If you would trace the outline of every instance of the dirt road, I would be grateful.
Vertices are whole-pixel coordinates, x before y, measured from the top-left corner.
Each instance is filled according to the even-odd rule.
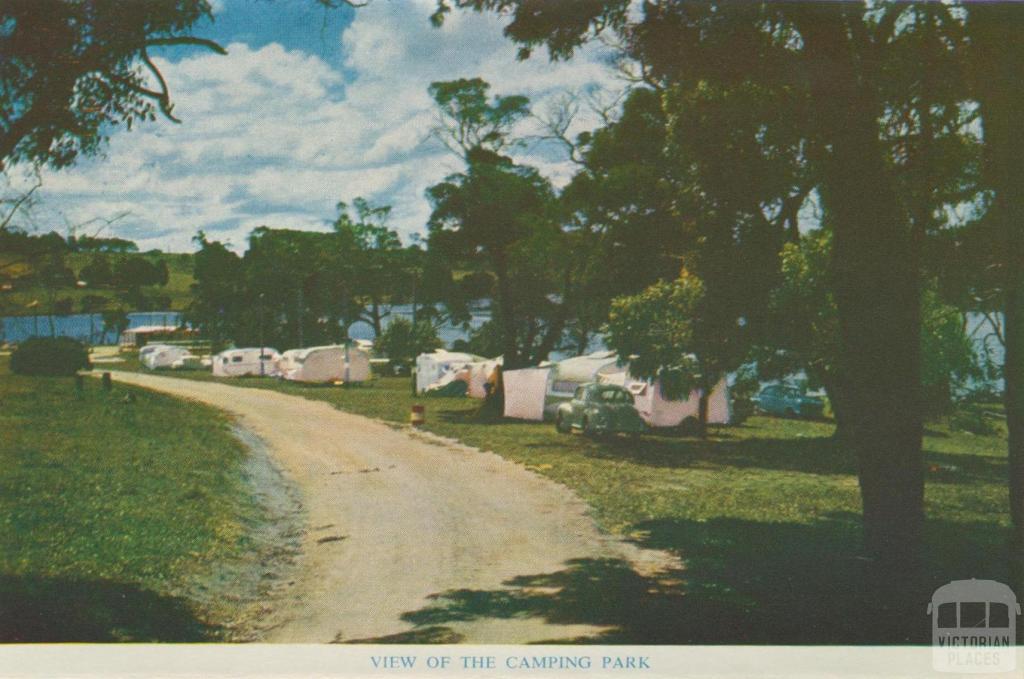
[[[286,477],[298,486],[304,504],[306,525],[294,583],[272,607],[264,641],[315,642],[366,640],[405,634],[412,640],[439,640],[475,643],[519,643],[590,636],[603,630],[592,625],[556,623],[538,615],[524,616],[508,611],[413,617],[419,627],[401,616],[439,605],[436,596],[452,590],[499,593],[513,577],[562,571],[571,559],[625,559],[644,572],[672,565],[666,554],[641,550],[601,534],[586,515],[586,506],[567,489],[494,454],[438,441],[363,417],[340,411],[327,404],[271,391],[117,371],[113,379],[210,404],[234,415],[241,426],[261,439]],[[437,638],[415,636],[426,629]]]

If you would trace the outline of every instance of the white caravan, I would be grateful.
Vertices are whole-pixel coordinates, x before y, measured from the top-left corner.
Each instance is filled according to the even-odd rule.
[[[277,364],[281,355],[274,349],[265,347],[261,348],[243,348],[226,350],[215,356],[212,362],[212,372],[214,376],[231,377],[250,375],[261,376],[275,376],[278,372]]]
[[[647,424],[652,427],[676,427],[689,418],[697,418],[699,414],[700,389],[693,389],[686,399],[671,400],[664,396],[661,380],[643,380],[634,377],[624,368],[600,373],[597,381],[623,386],[634,394],[634,403],[638,412]],[[727,378],[722,378],[713,388],[708,399],[708,424],[728,424],[732,419],[731,406]]]
[[[180,367],[184,365],[184,359],[189,357],[194,358],[198,361],[198,357],[194,357],[187,348],[178,346],[158,346],[153,350],[144,353],[140,352],[141,360],[142,365],[150,370],[163,369],[168,369],[176,367]]]
[[[340,381],[346,383],[367,381],[370,377],[368,353],[356,346],[330,345],[285,351],[278,363],[280,376],[287,380],[316,383],[324,383]]]
[[[157,343],[152,344],[147,344],[140,349],[138,353],[138,357],[141,363],[145,364],[145,360],[147,355],[168,347],[169,345]]]

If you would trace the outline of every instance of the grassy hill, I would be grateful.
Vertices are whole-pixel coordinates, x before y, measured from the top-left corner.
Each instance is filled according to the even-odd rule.
[[[74,287],[68,286],[55,289],[52,293],[40,286],[27,283],[32,271],[28,265],[18,264],[4,271],[11,277],[12,290],[0,291],[0,314],[10,316],[32,315],[35,308],[41,313],[50,313],[51,298],[70,301],[71,313],[81,313],[83,301],[87,296],[98,296],[106,299],[109,308],[115,308],[124,304],[117,299],[117,291],[107,288]],[[147,297],[168,297],[171,307],[158,310],[184,311],[191,303],[191,286],[193,282],[193,255],[189,253],[163,253],[155,250],[143,253],[111,254],[109,258],[143,258],[155,263],[162,260],[167,263],[169,274],[167,286],[148,286],[141,289]],[[65,264],[77,275],[95,257],[96,253],[80,252],[65,254]],[[0,254],[0,266],[4,265],[4,257]],[[33,302],[38,302],[38,307],[30,306]]]

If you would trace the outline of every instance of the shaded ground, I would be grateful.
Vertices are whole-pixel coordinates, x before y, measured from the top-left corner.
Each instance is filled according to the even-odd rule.
[[[135,584],[115,581],[19,575],[0,575],[0,641],[17,643],[38,642],[111,642],[115,641],[166,642],[196,642],[218,637],[220,629],[197,618],[193,604],[183,598],[159,594]]]

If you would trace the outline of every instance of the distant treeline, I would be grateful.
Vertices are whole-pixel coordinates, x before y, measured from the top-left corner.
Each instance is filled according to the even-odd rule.
[[[156,250],[140,252],[136,243],[125,239],[73,235],[65,237],[55,232],[37,234],[9,227],[0,230],[0,316],[41,315],[53,316],[80,313],[103,314],[109,330],[121,330],[127,323],[127,313],[137,311],[183,309],[188,306],[192,275],[192,255],[167,253]]]

